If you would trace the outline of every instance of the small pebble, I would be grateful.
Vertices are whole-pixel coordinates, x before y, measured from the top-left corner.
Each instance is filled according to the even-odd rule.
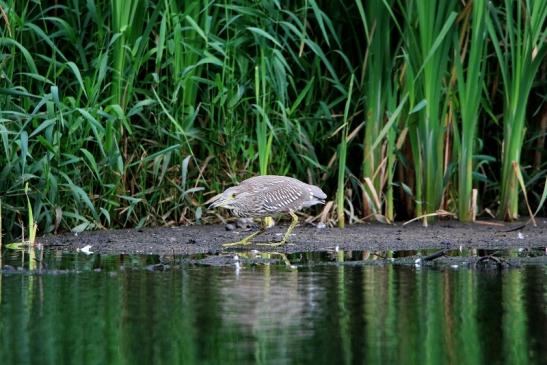
[[[242,228],[246,229],[250,228],[253,224],[253,219],[251,218],[241,218],[236,221],[236,225],[238,228]]]
[[[92,246],[91,245],[87,245],[82,248],[77,248],[77,252],[81,252],[87,255],[93,254],[92,250],[91,252],[90,250]]]

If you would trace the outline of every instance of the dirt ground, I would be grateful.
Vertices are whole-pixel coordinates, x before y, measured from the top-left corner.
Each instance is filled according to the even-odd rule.
[[[402,224],[386,225],[372,223],[349,226],[342,230],[337,228],[327,228],[319,229],[312,226],[298,226],[290,239],[292,244],[273,248],[254,244],[249,246],[224,248],[221,244],[237,241],[251,233],[240,229],[230,231],[226,230],[224,225],[201,225],[158,228],[100,231],[42,237],[37,241],[47,247],[70,251],[75,251],[89,245],[92,253],[117,254],[155,254],[159,255],[174,254],[190,255],[199,254],[216,254],[241,250],[275,251],[285,253],[330,251],[336,248],[346,251],[360,251],[367,250],[376,251],[397,250],[442,249],[473,248],[490,249],[547,247],[547,218],[538,218],[536,227],[519,222],[507,223],[490,221],[479,224],[463,224],[457,221],[443,221],[425,228],[418,222],[403,226]],[[267,233],[257,238],[258,242],[279,241],[287,226],[281,225],[269,229]]]

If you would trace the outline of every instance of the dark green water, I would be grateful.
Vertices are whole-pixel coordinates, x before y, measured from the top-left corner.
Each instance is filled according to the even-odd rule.
[[[528,266],[503,270],[478,270],[463,267],[434,269],[395,265],[353,266],[317,265],[291,270],[282,266],[226,267],[185,266],[165,272],[149,272],[142,267],[156,259],[148,257],[93,256],[49,254],[45,261],[49,268],[78,270],[67,273],[32,275],[21,273],[5,273],[1,275],[0,336],[0,364],[307,364],[546,364],[547,309],[547,266]],[[15,266],[20,257],[3,258]]]

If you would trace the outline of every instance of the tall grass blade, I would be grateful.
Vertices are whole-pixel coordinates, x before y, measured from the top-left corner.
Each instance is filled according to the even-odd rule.
[[[403,35],[404,46],[408,51],[405,68],[408,75],[406,87],[410,97],[410,109],[416,108],[415,100],[426,100],[425,107],[408,120],[407,125],[409,130],[416,180],[415,186],[417,202],[416,214],[424,217],[424,224],[427,224],[429,213],[436,212],[441,206],[445,184],[445,169],[444,164],[446,132],[445,115],[447,103],[447,94],[444,86],[448,72],[450,49],[456,16],[454,9],[455,2],[438,0],[407,2],[402,6],[404,10],[406,28]]]
[[[486,21],[487,9],[485,0],[477,0],[472,3],[471,21],[465,20],[462,37],[458,43],[457,52],[455,58],[457,86],[461,120],[461,136],[458,165],[458,218],[463,221],[470,221],[474,218],[472,193],[473,189],[473,176],[474,168],[473,164],[475,152],[476,138],[478,127],[479,110],[481,99],[482,82],[484,78],[485,50],[484,46],[485,42]],[[464,70],[464,55],[467,55],[466,62],[466,70]]]
[[[367,38],[368,46],[363,70],[365,77],[366,123],[364,140],[363,144],[364,156],[362,170],[364,179],[371,179],[372,187],[366,190],[363,200],[363,216],[369,216],[373,213],[381,214],[381,206],[374,207],[369,204],[370,200],[368,195],[382,192],[386,181],[389,193],[385,195],[386,210],[390,211],[388,220],[393,219],[393,197],[391,187],[394,156],[393,141],[396,133],[392,128],[388,134],[387,149],[384,156],[382,148],[372,148],[375,141],[380,142],[379,135],[387,119],[387,102],[394,98],[392,71],[396,48],[391,43],[391,30],[393,26],[389,10],[393,7],[393,1],[374,0],[367,1],[365,7],[362,1],[356,1]],[[389,159],[388,168],[382,167],[385,158]]]
[[[518,182],[513,170],[513,163],[520,165],[525,129],[527,101],[539,67],[543,60],[547,51],[545,39],[545,26],[547,22],[547,1],[527,1],[521,4],[509,0],[505,0],[502,7],[497,8],[491,5],[487,25],[498,62],[503,84],[504,101],[503,106],[503,123],[504,127],[501,176],[501,203],[498,214],[502,218],[509,220],[518,219]]]
[[[350,121],[349,118],[349,111],[350,109],[353,91],[353,88],[355,77],[353,73],[350,80],[346,103],[345,105],[343,119],[343,127],[341,141],[338,150],[338,180],[336,196],[338,227],[343,229],[345,226],[345,215],[344,210],[345,192],[345,188],[347,153],[348,134]]]

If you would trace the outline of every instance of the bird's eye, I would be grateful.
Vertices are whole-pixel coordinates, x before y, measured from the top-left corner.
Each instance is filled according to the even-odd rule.
[[[232,199],[236,197],[236,194],[234,193],[232,193],[231,196]]]

